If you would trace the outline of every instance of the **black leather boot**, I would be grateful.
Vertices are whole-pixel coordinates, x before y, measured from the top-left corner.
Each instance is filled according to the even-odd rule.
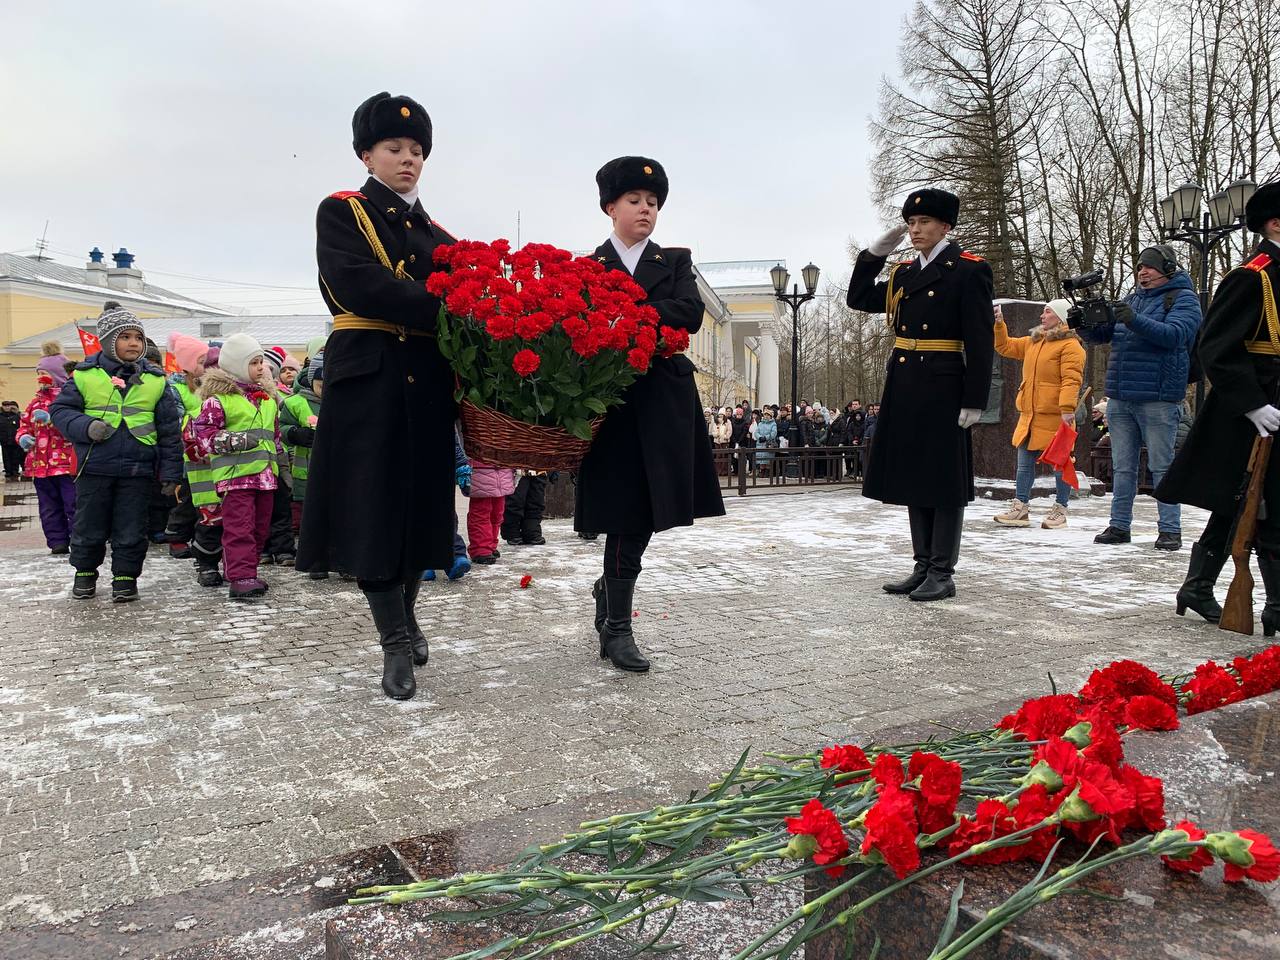
[[[379,635],[384,657],[382,688],[385,695],[393,699],[404,700],[412,698],[416,692],[411,653],[410,635],[407,627],[403,588],[398,585],[389,590],[365,593]]]
[[[1256,551],[1256,557],[1266,593],[1266,602],[1261,612],[1261,620],[1264,636],[1272,638],[1280,627],[1280,552],[1260,547]]]
[[[1176,612],[1180,617],[1189,608],[1211,623],[1218,623],[1223,612],[1214,595],[1214,587],[1227,556],[1225,550],[1209,548],[1202,541],[1193,545],[1187,575],[1176,596]]]
[[[591,593],[595,603],[594,624],[598,634],[603,630],[607,617],[608,609],[604,577],[602,576],[593,583]]]
[[[902,581],[883,584],[882,589],[889,594],[909,594],[924,582],[928,573],[934,524],[934,508],[908,507],[908,513],[915,565],[912,574]]]
[[[427,640],[421,631],[415,617],[414,608],[422,580],[416,577],[404,584],[404,605],[407,629],[410,639],[411,649],[414,665],[423,666],[429,661],[429,649]]]
[[[936,508],[935,513],[928,573],[923,583],[910,593],[909,598],[914,601],[931,601],[954,597],[956,592],[952,577],[958,560],[964,513],[964,508]]]
[[[605,577],[604,582],[608,612],[605,623],[600,635],[600,658],[607,658],[619,669],[632,672],[647,672],[650,667],[649,661],[642,656],[636,646],[632,628],[633,597],[636,579],[624,580]]]

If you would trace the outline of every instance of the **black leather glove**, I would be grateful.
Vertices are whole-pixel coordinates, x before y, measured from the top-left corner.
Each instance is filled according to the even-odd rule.
[[[292,444],[310,447],[314,445],[315,435],[315,430],[309,427],[300,426],[292,428]]]
[[[1114,305],[1113,311],[1116,321],[1127,325],[1133,320],[1135,315],[1133,309],[1125,303],[1118,303]]]

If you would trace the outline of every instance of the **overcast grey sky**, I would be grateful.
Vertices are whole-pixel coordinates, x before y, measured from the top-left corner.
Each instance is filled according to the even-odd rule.
[[[661,244],[691,246],[698,261],[787,258],[794,274],[810,258],[830,277],[847,271],[846,238],[869,236],[880,221],[869,199],[869,123],[883,75],[896,75],[898,38],[909,0],[788,4],[756,2],[440,2],[225,0],[6,3],[5,56],[1,61],[0,250],[30,252],[45,223],[56,260],[80,263],[94,244],[109,252],[126,245],[153,283],[253,313],[324,312],[315,288],[313,216],[319,198],[363,183],[363,169],[351,149],[350,118],[356,104],[379,89],[413,96],[431,112],[436,139],[420,185],[427,211],[460,237],[515,239],[518,210],[522,237],[575,249],[595,247],[610,230],[597,205],[593,173],[607,159],[632,152],[661,160],[673,185],[654,237]],[[195,276],[279,289],[200,282]]]

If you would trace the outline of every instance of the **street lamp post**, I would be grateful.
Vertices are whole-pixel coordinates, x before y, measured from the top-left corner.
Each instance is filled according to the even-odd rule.
[[[1242,177],[1209,198],[1206,209],[1201,215],[1200,204],[1204,191],[1199,185],[1184,183],[1161,201],[1161,232],[1164,239],[1186,242],[1197,251],[1201,275],[1200,299],[1203,316],[1207,315],[1212,291],[1212,279],[1209,263],[1212,252],[1230,233],[1245,229],[1245,206],[1256,189],[1256,183]],[[1203,401],[1204,383],[1202,378],[1196,382],[1195,398],[1197,415]]]
[[[819,275],[819,268],[810,262],[801,270],[807,293],[800,293],[797,285],[793,285],[791,294],[785,292],[790,276],[785,266],[780,263],[770,270],[776,300],[790,305],[793,320],[792,343],[791,400],[791,415],[788,433],[788,447],[794,448],[799,446],[798,409],[798,318],[801,305],[815,298]]]

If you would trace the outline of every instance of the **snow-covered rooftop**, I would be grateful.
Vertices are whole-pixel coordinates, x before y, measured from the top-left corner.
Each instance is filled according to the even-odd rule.
[[[748,260],[698,263],[697,268],[709,285],[715,289],[760,286],[772,292],[773,287],[769,271],[779,263],[786,265],[785,259],[773,260]]]
[[[115,299],[120,301],[145,302],[161,306],[176,307],[211,314],[226,314],[223,310],[143,281],[140,290],[120,289],[91,282],[85,268],[56,263],[51,260],[10,253],[0,253],[0,281],[11,280],[30,282],[100,296],[104,299]]]

